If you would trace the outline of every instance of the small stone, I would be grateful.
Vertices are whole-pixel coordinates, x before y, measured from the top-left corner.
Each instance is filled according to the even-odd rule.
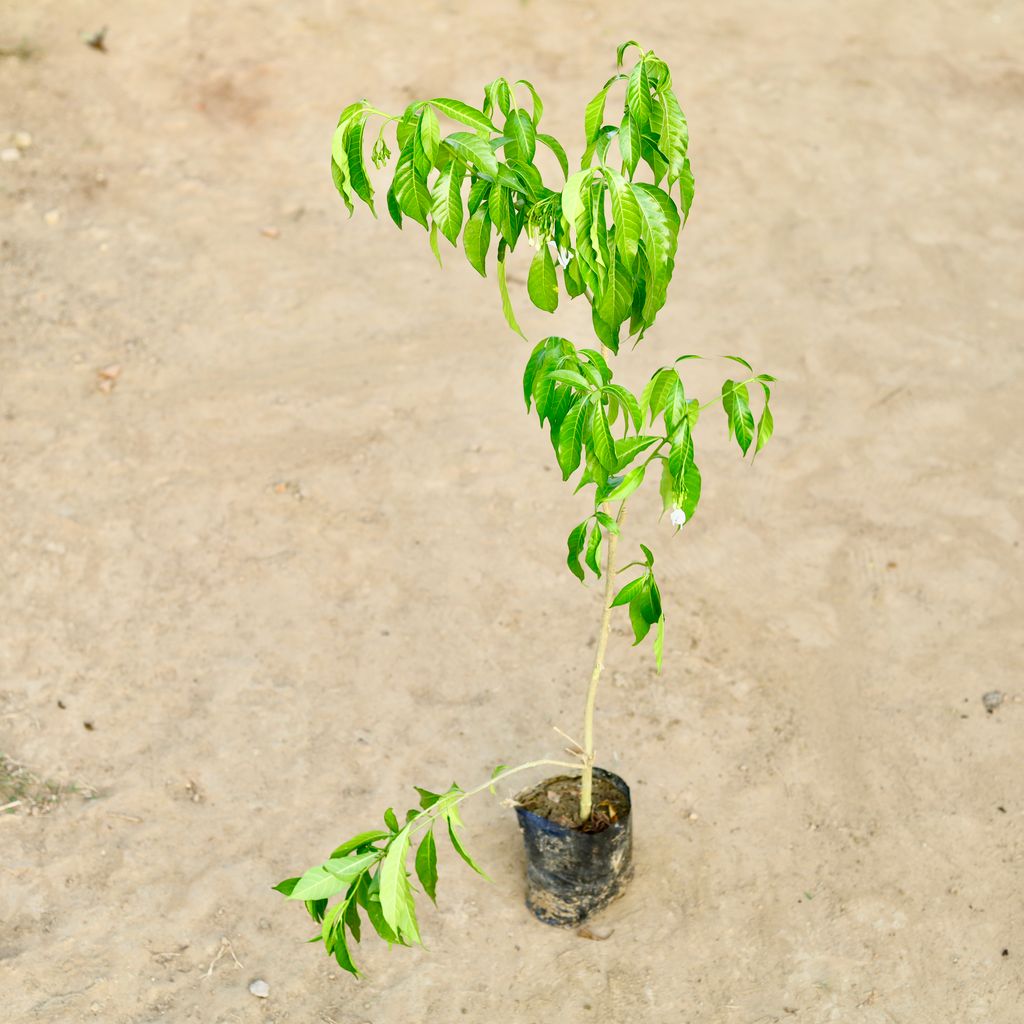
[[[249,986],[249,990],[252,995],[258,998],[268,998],[270,990],[269,984],[265,981],[261,979],[254,979]]]
[[[982,697],[982,701],[986,711],[990,714],[994,712],[1003,702],[1005,698],[1003,692],[996,690],[985,693]]]
[[[276,239],[280,237],[280,231],[277,227],[271,226],[266,226],[261,229],[261,234],[265,237],[272,239]]]
[[[18,148],[12,147],[7,147],[0,151],[0,161],[7,162],[14,162],[21,159],[21,152]]]
[[[577,931],[577,935],[582,938],[597,941],[604,941],[611,937],[615,929],[606,926],[594,925],[585,925]]]
[[[20,150],[24,150],[30,148],[33,140],[31,134],[26,131],[19,131],[14,133],[13,140],[15,146]]]
[[[688,820],[694,821],[698,820],[698,814],[695,812],[691,812],[688,816]]]
[[[52,209],[44,214],[44,222],[49,226],[56,226],[61,221],[61,213],[59,209]]]

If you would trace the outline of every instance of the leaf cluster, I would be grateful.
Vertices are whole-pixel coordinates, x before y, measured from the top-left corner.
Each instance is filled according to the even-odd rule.
[[[444,97],[412,102],[400,116],[389,116],[362,100],[343,110],[332,140],[331,169],[335,185],[351,213],[358,200],[375,212],[374,192],[365,157],[366,148],[378,169],[389,163],[392,153],[383,132],[393,122],[398,156],[386,197],[389,214],[399,228],[409,218],[427,230],[433,252],[440,263],[439,235],[456,247],[460,236],[467,261],[485,277],[491,243],[496,242],[497,277],[504,315],[512,329],[521,334],[507,289],[506,260],[524,235],[535,249],[526,279],[529,298],[540,310],[555,312],[562,291],[571,299],[583,295],[591,305],[595,335],[610,349],[617,352],[622,332],[641,338],[664,305],[675,262],[678,231],[692,204],[694,185],[688,157],[688,129],[665,61],[631,41],[618,49],[618,65],[633,47],[639,54],[631,70],[613,74],[587,106],[584,119],[585,147],[579,171],[570,175],[565,147],[553,136],[540,130],[544,104],[529,81],[498,78],[485,87],[481,108]],[[543,148],[553,153],[564,181],[555,187],[546,184],[536,158]],[[610,93],[619,89],[623,106],[606,125]],[[368,145],[367,126],[373,117],[383,117],[375,143]],[[455,130],[442,132],[441,121],[454,123]],[[641,170],[654,180],[639,181]]]
[[[310,941],[321,941],[342,969],[359,976],[349,944],[361,941],[363,915],[380,938],[390,945],[421,945],[415,902],[415,894],[407,864],[414,837],[417,841],[413,863],[415,875],[427,896],[434,902],[438,877],[435,826],[442,823],[456,852],[474,871],[484,874],[466,850],[457,831],[462,826],[457,807],[465,792],[454,783],[447,791],[438,794],[418,787],[419,807],[408,810],[403,824],[390,807],[384,814],[385,828],[360,833],[339,845],[325,862],[313,867],[300,876],[283,880],[273,888],[292,900],[300,900],[320,930]]]

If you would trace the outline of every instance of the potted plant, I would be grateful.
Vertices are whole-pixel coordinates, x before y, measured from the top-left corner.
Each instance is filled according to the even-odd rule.
[[[507,257],[525,240],[533,247],[526,288],[534,306],[554,314],[562,292],[590,303],[596,344],[580,348],[561,336],[546,337],[532,349],[523,377],[524,400],[547,428],[562,477],[591,492],[590,511],[568,534],[567,568],[583,582],[587,571],[604,580],[600,628],[584,706],[582,739],[569,741],[569,761],[542,759],[496,769],[490,779],[466,790],[456,785],[440,792],[417,788],[420,803],[401,818],[389,808],[383,825],[341,842],[326,861],[274,887],[288,898],[304,902],[328,953],[346,970],[358,975],[349,950],[364,917],[387,944],[420,943],[409,859],[423,892],[433,901],[437,878],[437,830],[446,831],[457,854],[482,875],[459,836],[461,802],[519,773],[543,767],[562,772],[517,796],[516,807],[527,850],[527,903],[539,919],[555,924],[576,924],[617,896],[631,873],[631,805],[626,782],[595,766],[594,711],[613,614],[626,610],[638,645],[653,631],[654,656],[660,672],[666,620],[650,547],[639,543],[640,557],[620,566],[617,555],[630,496],[657,475],[663,506],[677,532],[693,517],[701,497],[701,474],[695,460],[694,433],[703,410],[721,403],[729,433],[744,454],[759,452],[772,435],[769,374],[758,373],[740,356],[724,356],[745,370],[704,403],[689,395],[678,369],[692,354],[656,370],[639,396],[615,381],[609,361],[627,337],[640,342],[666,301],[681,228],[690,210],[695,185],[688,160],[688,126],[672,87],[670,68],[652,52],[629,40],[617,49],[617,70],[585,108],[585,147],[579,171],[571,174],[563,145],[540,129],[544,105],[532,83],[499,78],[487,85],[480,109],[449,97],[413,102],[397,117],[359,100],[343,110],[333,137],[331,167],[334,183],[351,214],[357,200],[374,209],[374,191],[364,156],[374,118],[381,120],[369,152],[378,169],[392,159],[384,131],[393,125],[398,155],[385,202],[399,229],[410,219],[426,229],[434,256],[441,262],[441,236],[454,247],[460,236],[467,260],[484,277],[493,240],[496,275],[505,319],[521,336],[506,284]],[[537,158],[543,149],[554,155],[564,180],[558,189],[545,185]],[[623,92],[622,112],[606,123],[606,107],[614,89]],[[751,385],[764,396],[756,424],[749,397]],[[635,62],[627,73],[623,58],[634,49]],[[456,123],[453,131],[442,133],[441,120]]]

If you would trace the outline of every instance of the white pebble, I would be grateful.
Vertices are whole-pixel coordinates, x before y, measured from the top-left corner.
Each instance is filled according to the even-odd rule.
[[[0,161],[7,162],[13,162],[21,159],[21,151],[13,146],[0,150]]]
[[[268,998],[270,989],[269,984],[265,981],[261,979],[256,979],[250,983],[249,990],[251,994],[259,998]]]
[[[25,131],[19,131],[14,134],[13,139],[14,145],[20,150],[28,149],[32,144],[33,140],[31,134]]]
[[[53,209],[45,213],[44,218],[44,222],[49,226],[56,226],[61,221],[61,213],[59,209]]]

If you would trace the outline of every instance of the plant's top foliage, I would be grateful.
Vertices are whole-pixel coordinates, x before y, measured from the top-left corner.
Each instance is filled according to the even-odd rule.
[[[485,87],[482,110],[455,99],[439,98],[411,103],[400,116],[389,116],[362,100],[344,109],[333,137],[331,167],[335,184],[351,213],[358,199],[374,210],[374,192],[364,155],[368,124],[375,116],[384,118],[370,151],[378,169],[389,162],[393,153],[384,138],[387,125],[394,124],[398,155],[387,197],[388,212],[399,227],[409,218],[428,230],[431,246],[440,262],[439,234],[455,246],[461,233],[466,259],[485,276],[492,236],[496,237],[497,274],[507,321],[520,334],[505,284],[505,260],[525,234],[536,250],[528,271],[528,294],[537,308],[554,313],[562,289],[572,298],[583,294],[591,306],[595,334],[604,345],[617,352],[623,331],[639,340],[664,304],[675,263],[678,233],[692,203],[694,184],[687,155],[689,131],[665,61],[631,41],[618,48],[618,70],[585,108],[582,169],[570,175],[565,147],[540,127],[544,106],[532,83],[498,78]],[[556,189],[545,185],[537,157],[543,148],[553,153],[564,180]],[[635,49],[639,56],[629,73],[621,69],[624,56]],[[612,111],[612,94],[622,93],[621,113]],[[455,130],[442,134],[441,121],[454,123]]]

